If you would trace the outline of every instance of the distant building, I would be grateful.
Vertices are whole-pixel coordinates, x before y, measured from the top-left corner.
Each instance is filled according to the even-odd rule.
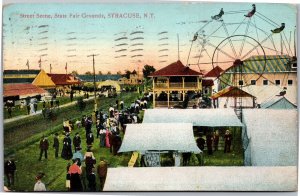
[[[3,83],[6,84],[11,84],[28,83],[32,83],[37,76],[42,70],[29,70],[25,69],[27,70],[4,70],[3,73]]]
[[[238,84],[239,82],[245,86],[242,90],[249,93],[257,98],[256,103],[260,104],[271,99],[275,98],[279,93],[285,86],[287,88],[285,97],[293,104],[297,104],[297,64],[292,63],[292,57],[285,55],[267,55],[266,58],[266,63],[264,63],[263,56],[253,56],[247,59],[244,63],[242,71],[242,81],[233,81],[233,77],[234,72],[233,67],[227,70],[220,76],[221,80],[229,80],[231,84]],[[224,84],[222,88],[227,87]],[[261,77],[258,75],[261,74]]]
[[[183,65],[181,61],[177,61],[153,73],[148,76],[153,78],[153,108],[160,107],[167,107],[169,108],[182,103],[185,99],[186,95],[189,93],[200,93],[202,90],[202,78],[203,74],[199,72],[193,70],[188,67]]]
[[[76,78],[76,77],[71,74],[48,74],[48,75],[54,83],[57,90],[58,89],[63,89],[68,90],[74,85],[79,85],[81,84],[80,80]]]
[[[121,78],[123,77],[120,75],[95,75],[95,81],[98,82],[109,80],[117,81]],[[93,82],[94,80],[94,76],[92,75],[78,75],[78,78],[83,82]]]
[[[213,91],[214,84],[214,80],[205,78],[203,78],[202,81],[202,95],[205,96],[210,97],[212,95]]]
[[[3,98],[4,96],[4,102],[10,100],[14,102],[14,105],[19,105],[21,101],[27,99],[29,96],[29,98],[33,98],[39,96],[44,96],[48,94],[49,93],[45,90],[30,83],[25,83],[21,84],[5,84],[3,85],[4,91]]]
[[[123,77],[118,80],[120,84],[135,85],[141,84],[143,80],[143,77],[141,75],[137,74],[130,74],[130,76],[128,80],[126,77]]]
[[[223,72],[224,70],[222,69],[218,66],[215,67],[205,74],[203,77],[204,78],[208,80],[213,80],[212,92],[215,93],[219,91],[221,89],[219,80],[218,79]]]

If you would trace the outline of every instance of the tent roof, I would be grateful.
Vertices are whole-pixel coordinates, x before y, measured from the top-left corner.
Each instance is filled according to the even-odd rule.
[[[296,71],[292,71],[291,66],[288,66],[289,62],[292,57],[285,55],[267,55],[266,58],[266,64],[264,64],[264,56],[258,55],[256,56],[252,56],[245,60],[242,72],[245,73],[251,73],[255,72],[262,73],[278,73],[283,72],[281,73],[290,72],[294,72]],[[234,69],[233,68],[229,68],[222,74],[227,73],[233,73]]]
[[[292,166],[297,165],[298,145],[297,116],[297,110],[295,109],[290,110],[258,109],[243,109],[243,119],[247,128],[247,134],[250,139],[249,145],[251,150],[251,161],[252,165],[257,166]]]
[[[193,128],[191,123],[163,123],[165,124],[157,123],[144,123],[140,124],[127,124],[125,135],[119,152],[137,151],[166,150],[201,153],[201,151],[197,146],[194,137],[193,132]]]
[[[102,81],[98,83],[98,88],[101,88],[103,86],[114,86],[116,89],[116,91],[120,91],[121,89],[121,87],[118,81],[112,80],[104,80],[106,81]]]
[[[238,87],[229,86],[225,88],[216,93],[211,96],[212,99],[216,99],[220,97],[254,97],[254,96],[238,88]]]
[[[215,78],[219,77],[224,70],[218,66],[215,67],[205,74],[204,77],[215,77]]]
[[[104,187],[104,191],[297,191],[297,169],[296,165],[291,167],[151,167],[129,168],[108,168],[107,178]]]
[[[43,89],[32,84],[5,84],[3,85],[4,89],[4,97],[15,96],[32,96],[40,94],[45,94],[48,92]]]
[[[203,75],[202,73],[195,71],[186,66],[183,65],[181,61],[178,60],[178,61],[171,64],[149,75],[151,76],[148,77],[166,76],[199,76]]]
[[[261,103],[261,108],[269,108],[276,109],[274,108],[281,109],[288,109],[297,108],[297,106],[289,101],[288,99],[283,96],[277,96],[273,98],[273,99],[265,101],[266,102]]]
[[[52,78],[51,79],[55,84],[56,85],[65,85],[80,84],[80,81],[73,76],[74,75],[68,74],[49,74],[48,72],[48,76]]]
[[[144,116],[143,123],[176,123],[180,122],[187,123],[191,123],[195,126],[221,127],[224,126],[243,126],[243,125],[238,118],[235,113],[233,109],[225,108],[227,109],[146,109]]]

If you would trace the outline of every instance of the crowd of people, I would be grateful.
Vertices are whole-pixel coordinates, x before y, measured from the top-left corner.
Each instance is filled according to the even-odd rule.
[[[213,152],[215,152],[219,150],[219,148],[220,134],[218,130],[212,132],[208,131],[206,135],[206,141],[203,137],[203,133],[199,135],[201,136],[196,139],[196,143],[198,147],[201,151],[204,151],[205,147],[205,143],[206,144],[207,154],[209,155],[213,155]],[[224,143],[224,153],[230,153],[231,151],[231,146],[233,137],[232,136],[231,132],[228,130],[226,130],[224,136],[223,135]],[[202,165],[204,165],[204,158],[202,152],[201,154],[197,156],[199,164]]]
[[[122,139],[121,135],[126,133],[126,125],[132,123],[140,123],[139,114],[142,109],[148,109],[149,97],[144,97],[129,104],[129,108],[125,108],[124,101],[116,100],[115,104],[110,105],[107,111],[95,111],[90,115],[85,115],[73,122],[69,119],[68,124],[64,124],[64,137],[62,143],[60,143],[59,134],[55,133],[51,143],[46,136],[42,136],[39,145],[40,152],[38,161],[43,161],[43,156],[47,161],[49,147],[52,146],[54,150],[54,155],[55,159],[63,158],[67,161],[65,186],[68,191],[76,192],[79,191],[102,191],[104,186],[105,181],[109,164],[102,155],[98,161],[94,155],[95,148],[108,148],[112,156],[119,156],[118,150],[120,149],[122,143]],[[202,134],[196,141],[197,145],[203,152],[206,146],[208,155],[212,155],[214,151],[218,151],[220,135],[218,131],[207,132],[205,141]],[[5,162],[5,174],[7,177],[9,187],[14,184],[14,173],[16,169],[15,163],[10,160],[10,162]],[[183,153],[179,156],[174,154],[174,159],[175,165],[180,166],[180,156],[182,157],[183,165],[188,167],[192,153]],[[46,187],[42,180],[45,174],[40,172],[36,177],[36,183],[34,187],[34,191],[47,191]],[[232,135],[229,130],[226,130],[224,137],[225,146],[224,153],[229,153],[231,147]],[[204,165],[204,159],[202,152],[198,157],[199,165]],[[71,134],[75,129],[82,130],[86,132],[82,135],[78,130],[71,139]],[[82,142],[86,142],[86,151],[82,153],[83,147]],[[100,186],[96,188],[96,179],[99,178]],[[99,140],[99,146],[95,146],[95,140]],[[62,144],[61,153],[60,146]],[[73,161],[71,165],[69,161]]]
[[[138,99],[131,103],[129,107],[125,109],[124,101],[116,100],[115,104],[109,107],[108,111],[95,111],[90,115],[84,115],[79,121],[79,119],[74,122],[70,120],[65,121],[63,125],[64,133],[60,157],[68,161],[66,179],[66,186],[67,190],[75,192],[78,191],[102,191],[104,186],[107,170],[109,164],[102,156],[98,162],[93,154],[94,148],[108,148],[112,156],[117,156],[121,154],[118,151],[122,143],[121,133],[125,134],[126,124],[133,123],[139,123],[140,121],[139,117],[138,117],[140,110],[147,108],[147,98],[141,98],[143,99]],[[46,161],[48,158],[48,151],[50,144],[46,136],[43,136],[40,141],[40,152],[39,161],[43,161],[43,154]],[[54,150],[55,158],[58,159],[60,147],[59,134],[55,133],[53,138],[53,142],[52,146]],[[73,138],[71,138],[71,133],[76,129],[80,130],[83,126],[84,134],[80,134],[80,132],[75,133]],[[85,140],[87,150],[83,155],[82,151],[83,146],[82,144]],[[98,176],[100,183],[100,187],[96,188],[96,177]],[[40,185],[43,176],[39,175],[36,178]],[[94,145],[97,139],[99,142],[99,146]],[[72,159],[73,164],[68,163]],[[99,162],[97,166],[95,164]]]

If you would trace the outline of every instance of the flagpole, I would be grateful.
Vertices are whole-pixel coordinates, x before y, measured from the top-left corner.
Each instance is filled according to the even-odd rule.
[[[52,71],[52,67],[50,63],[50,75]]]
[[[26,65],[28,68],[29,71],[29,60],[27,58],[27,62]]]
[[[41,62],[41,56],[40,58],[39,63],[40,71],[42,69]]]

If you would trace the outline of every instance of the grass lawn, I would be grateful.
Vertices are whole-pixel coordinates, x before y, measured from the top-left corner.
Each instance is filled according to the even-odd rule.
[[[5,143],[5,151],[7,155],[14,151],[17,168],[16,182],[15,185],[12,189],[18,191],[32,191],[35,183],[35,176],[39,171],[43,171],[46,175],[43,181],[46,183],[48,191],[65,191],[65,180],[67,163],[72,161],[67,161],[61,158],[57,159],[54,158],[54,149],[52,148],[53,140],[53,136],[55,132],[59,132],[60,142],[62,146],[63,135],[62,120],[53,123],[51,130],[49,128],[49,124],[43,119],[42,115],[30,117],[23,122],[17,124],[15,123],[9,123],[4,127],[5,137],[4,141]],[[111,167],[127,166],[131,153],[125,153],[119,156],[112,156],[107,148],[99,148],[99,139],[95,138],[95,142],[93,146],[93,151],[97,161],[99,161],[100,156],[105,158],[109,163]],[[103,111],[107,111],[110,104],[115,103],[116,99],[123,100],[125,104],[125,107],[129,106],[131,102],[137,98],[138,94],[136,93],[122,93],[116,98],[101,98],[100,102],[101,106],[100,107]],[[77,118],[81,118],[82,114],[90,114],[93,110],[93,101],[89,101],[85,110],[84,113],[80,113],[74,105],[61,110],[57,119],[70,117]],[[39,140],[42,135],[47,135],[50,143],[48,154],[48,160],[38,161],[39,155]],[[84,128],[80,128],[80,129],[72,131],[71,135],[71,139],[77,131],[81,134],[83,151],[86,152],[85,132]],[[95,125],[93,127],[94,136],[96,137]],[[99,182],[97,178],[97,188]],[[60,145],[60,151],[63,148]]]

